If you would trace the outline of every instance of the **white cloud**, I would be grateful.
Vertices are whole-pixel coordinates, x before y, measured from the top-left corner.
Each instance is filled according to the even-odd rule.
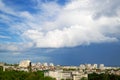
[[[115,4],[120,3],[119,0],[114,0],[116,1],[110,0],[100,0],[102,1],[94,0],[72,0],[63,6],[61,6],[55,2],[50,2],[42,3],[38,4],[36,8],[37,8],[38,12],[33,14],[27,11],[21,12],[16,12],[12,9],[7,7],[7,8],[10,12],[9,14],[15,15],[16,17],[16,14],[19,15],[20,19],[23,21],[16,23],[15,24],[13,19],[13,22],[14,24],[9,24],[11,23],[7,24],[10,25],[10,30],[12,30],[12,32],[18,33],[23,40],[24,41],[32,41],[33,44],[36,44],[35,48],[36,47],[41,47],[39,48],[48,47],[52,47],[56,48],[63,47],[72,47],[82,45],[87,45],[93,43],[111,42],[118,41],[118,39],[117,39],[120,33],[120,24],[119,22],[120,18],[119,14],[120,10],[120,6]],[[3,8],[6,8],[6,6],[1,3]],[[4,12],[6,12],[5,9]]]
[[[8,50],[13,51],[17,51],[18,49],[17,45],[11,44],[5,44],[7,45],[3,44],[0,44],[0,50],[6,50],[4,51]]]
[[[64,28],[63,30],[55,30],[47,32],[46,34],[40,31],[34,30],[29,30],[23,34],[25,35],[23,36],[27,36],[29,39],[34,40],[32,41],[37,44],[35,45],[38,47],[48,47],[46,48],[52,47],[56,48],[63,47],[72,47],[80,45],[87,45],[91,43],[95,43],[108,42],[116,41],[118,40],[114,37],[108,37],[104,35],[97,30],[90,27],[86,27],[78,25],[75,25],[68,28]]]
[[[10,38],[12,37],[0,35],[0,38],[12,39]]]
[[[0,10],[5,13],[12,15],[14,15],[19,16],[15,13],[18,13],[16,12],[12,9],[7,6],[5,5],[7,4],[4,4],[3,0],[0,0]]]
[[[34,46],[34,44],[29,42],[27,43],[0,43],[0,50],[5,51],[10,51],[15,52],[18,51],[16,52],[24,51]]]
[[[47,28],[48,31],[44,32],[41,30],[33,30],[35,29],[25,31],[24,34],[25,35],[35,43],[37,47],[52,47],[56,48],[63,47],[71,47],[81,45],[87,45],[91,43],[95,43],[108,42],[118,41],[117,37],[115,36],[109,36],[109,34],[111,35],[115,33],[116,31],[118,35],[118,30],[120,30],[119,23],[117,22],[118,18],[118,16],[109,17],[107,16],[102,16],[98,19],[94,19],[94,16],[99,14],[96,13],[99,12],[99,7],[97,8],[95,7],[99,5],[96,5],[96,3],[99,4],[100,7],[101,3],[97,3],[97,1],[92,0],[91,2],[88,0],[74,0],[64,6],[62,9],[58,9],[59,11],[60,12],[56,14],[55,19],[56,20],[50,21],[46,21],[42,22],[46,25],[43,25],[48,27]],[[49,11],[49,6],[54,6],[52,5],[48,5],[44,4],[44,11],[47,10],[47,12],[48,16],[50,11],[51,12],[52,10],[50,9]],[[106,5],[103,7],[100,8],[108,7],[110,5]],[[53,28],[53,29],[49,31],[49,29],[51,29],[52,26]],[[43,27],[42,29],[46,29],[46,27],[45,28]],[[51,15],[54,13],[55,15],[54,10],[52,14]],[[95,2],[95,5],[92,3]],[[106,31],[107,30],[109,31]]]

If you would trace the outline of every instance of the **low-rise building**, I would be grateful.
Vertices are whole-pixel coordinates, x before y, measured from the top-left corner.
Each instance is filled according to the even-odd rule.
[[[64,80],[68,79],[72,79],[72,72],[65,72],[62,70],[57,70],[53,71],[49,71],[44,73],[45,76],[49,76],[55,78],[57,79],[55,80],[59,80],[64,79]]]
[[[73,78],[73,80],[81,80],[84,76],[84,78],[88,78],[88,74],[77,74],[79,75],[74,75]]]

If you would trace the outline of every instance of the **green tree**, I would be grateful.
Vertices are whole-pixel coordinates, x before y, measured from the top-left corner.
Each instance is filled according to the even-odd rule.
[[[82,77],[80,80],[88,80],[86,77]]]

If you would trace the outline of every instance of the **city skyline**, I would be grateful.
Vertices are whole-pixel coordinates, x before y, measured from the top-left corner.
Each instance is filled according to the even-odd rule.
[[[101,1],[95,0],[28,0],[0,0],[0,62],[15,63],[17,63],[22,60],[28,59],[32,61],[33,62],[52,62],[56,64],[65,65],[77,65],[86,63],[90,63],[103,64],[113,66],[120,66],[120,11],[120,0],[99,0]]]

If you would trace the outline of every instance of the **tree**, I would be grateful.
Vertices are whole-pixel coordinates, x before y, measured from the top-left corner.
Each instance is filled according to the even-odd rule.
[[[80,80],[88,80],[86,77],[82,77]]]
[[[0,67],[0,71],[3,71],[3,67],[1,65]]]
[[[13,71],[4,71],[6,72],[0,71],[0,80],[56,80],[54,78],[48,77],[44,77],[44,72],[43,71],[31,72],[17,71],[11,70]]]

